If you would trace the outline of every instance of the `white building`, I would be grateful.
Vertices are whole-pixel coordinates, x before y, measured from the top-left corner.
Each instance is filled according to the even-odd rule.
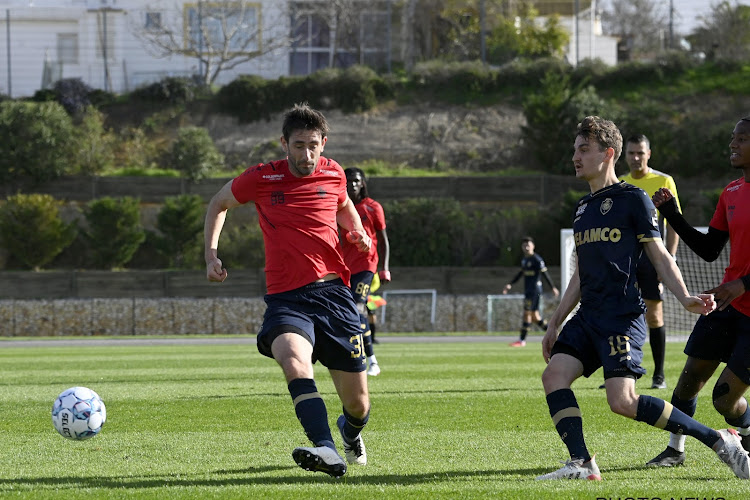
[[[33,95],[37,90],[61,78],[79,78],[92,87],[118,93],[130,91],[141,85],[169,76],[190,76],[200,73],[203,66],[198,58],[173,53],[169,55],[157,54],[156,46],[143,40],[162,26],[172,28],[178,46],[186,49],[191,43],[196,52],[201,44],[196,22],[203,8],[210,8],[210,2],[175,0],[0,0],[0,93],[16,97]],[[260,39],[234,41],[264,53],[269,44],[289,36],[290,24],[284,0],[253,0],[242,13],[247,31],[261,34]],[[284,48],[261,55],[220,74],[216,84],[227,83],[240,74],[250,73],[270,78],[289,74],[289,48]],[[208,25],[208,37],[221,27]]]

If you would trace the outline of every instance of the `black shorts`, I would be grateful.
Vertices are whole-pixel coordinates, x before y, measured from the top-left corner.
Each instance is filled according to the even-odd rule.
[[[313,362],[319,360],[327,368],[350,372],[360,372],[366,370],[366,360],[363,347],[362,331],[360,325],[360,316],[353,299],[351,289],[340,279],[330,281],[313,283],[291,291],[266,295],[265,300],[267,306],[262,327],[257,338],[257,346],[260,353],[272,358],[271,345],[278,336],[285,333],[296,333],[307,339],[313,346]]]
[[[723,311],[716,310],[706,316],[700,316],[695,325],[684,350],[684,354],[697,359],[725,362],[730,370],[741,380],[746,384],[750,386],[750,318],[730,306]]]
[[[643,358],[642,347],[646,337],[646,325],[643,315],[605,323],[610,325],[619,323],[619,326],[608,330],[599,323],[588,321],[580,310],[565,324],[552,350],[552,355],[563,353],[573,356],[583,364],[583,376],[588,377],[603,366],[604,379],[619,377],[640,378],[647,371],[640,365]]]
[[[524,299],[524,311],[538,311],[540,303],[541,293],[536,291],[532,293],[526,293]]]
[[[637,284],[643,299],[658,301],[663,301],[663,286],[653,265],[648,257],[642,257],[638,263],[636,272],[637,280]]]

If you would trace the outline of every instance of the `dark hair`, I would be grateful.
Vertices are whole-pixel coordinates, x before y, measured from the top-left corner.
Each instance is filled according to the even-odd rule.
[[[322,113],[312,108],[306,103],[297,104],[285,114],[282,129],[283,137],[288,141],[292,132],[298,130],[312,130],[320,132],[322,138],[326,137],[329,130],[329,127],[325,117]]]
[[[643,134],[634,134],[636,135],[632,135],[627,139],[626,143],[629,143],[638,144],[642,142],[646,143],[646,148],[650,150],[650,142],[648,138]]]
[[[623,142],[621,133],[617,127],[612,121],[604,119],[598,116],[587,116],[578,124],[577,131],[577,136],[581,136],[587,139],[594,139],[600,146],[601,150],[612,147],[614,151],[613,163],[617,161],[621,155]]]
[[[521,238],[521,242],[524,243],[528,242],[533,243],[535,242],[531,236],[525,236]]]
[[[345,175],[347,179],[356,175],[360,176],[362,180],[362,186],[361,193],[363,199],[369,197],[367,186],[367,182],[365,173],[360,169],[356,167],[349,167],[344,170]]]

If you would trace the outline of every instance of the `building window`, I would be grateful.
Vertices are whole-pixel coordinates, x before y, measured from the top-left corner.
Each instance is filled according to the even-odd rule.
[[[346,10],[336,14],[326,2],[306,1],[297,1],[292,6],[291,27],[292,49],[290,55],[290,75],[305,75],[327,67],[345,68],[355,64],[366,64],[382,70],[387,64],[387,46],[388,18],[385,4],[377,0],[364,1],[350,4]]]
[[[144,26],[146,30],[153,31],[157,31],[163,29],[162,22],[161,12],[145,12],[145,22]]]
[[[222,52],[227,44],[230,52],[239,54],[254,53],[261,50],[260,29],[259,24],[261,4],[238,2],[200,2],[196,4],[186,4],[184,12],[187,36],[185,37],[187,48],[203,53],[215,53]]]
[[[63,33],[57,35],[57,61],[62,64],[78,64],[78,35],[74,33],[61,34]]]

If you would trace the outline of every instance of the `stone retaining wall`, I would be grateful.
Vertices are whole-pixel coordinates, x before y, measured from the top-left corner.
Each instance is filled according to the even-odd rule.
[[[104,298],[17,300],[0,300],[0,335],[8,337],[29,336],[61,336],[219,334],[255,334],[261,326],[265,305],[262,298],[244,298],[217,297],[213,298]],[[435,324],[431,323],[431,295],[409,295],[389,297],[383,322],[383,310],[378,311],[378,332],[426,332],[487,331],[487,295],[439,295],[437,296]],[[520,298],[514,298],[493,302],[493,331],[516,331],[521,324],[522,302]],[[547,303],[547,317],[554,306]]]

